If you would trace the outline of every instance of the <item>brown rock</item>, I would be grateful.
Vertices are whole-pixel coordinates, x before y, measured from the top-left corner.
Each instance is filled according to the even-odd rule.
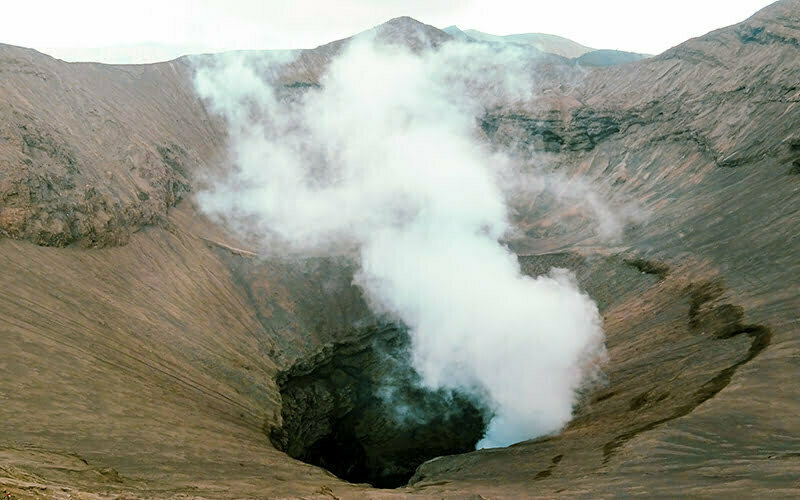
[[[527,234],[512,242],[525,272],[535,275],[554,265],[572,268],[604,313],[610,359],[603,384],[587,390],[572,422],[559,434],[513,446],[434,459],[419,467],[408,488],[379,490],[338,480],[322,469],[295,461],[273,447],[264,431],[283,423],[276,375],[312,353],[376,322],[351,284],[353,265],[343,258],[306,262],[256,258],[247,246],[201,216],[186,196],[198,171],[225,167],[225,133],[192,93],[188,61],[136,66],[64,63],[27,49],[0,45],[0,379],[0,481],[16,494],[42,497],[68,485],[73,497],[320,498],[408,497],[475,498],[657,496],[798,496],[798,466],[800,259],[799,177],[793,173],[800,158],[800,0],[783,0],[744,22],[687,42],[656,57],[620,66],[579,70],[569,63],[547,60],[536,74],[539,99],[486,113],[483,130],[497,148],[513,147],[533,164],[593,180],[611,200],[635,200],[650,217],[630,227],[614,246],[605,243],[578,211],[554,227],[549,204],[519,199],[517,217]],[[342,42],[303,53],[280,74],[288,93],[313,85]],[[387,33],[425,33],[426,39],[444,36],[406,19],[387,26]]]

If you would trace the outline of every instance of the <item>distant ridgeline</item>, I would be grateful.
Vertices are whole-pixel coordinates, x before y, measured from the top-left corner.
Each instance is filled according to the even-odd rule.
[[[566,38],[554,35],[539,33],[516,34],[501,36],[484,33],[476,30],[469,30],[463,31],[455,25],[443,29],[455,39],[469,42],[503,44],[512,44],[531,48],[542,54],[563,57],[584,66],[611,66],[629,63],[649,57],[649,55],[615,50],[600,49],[600,50],[587,47]]]

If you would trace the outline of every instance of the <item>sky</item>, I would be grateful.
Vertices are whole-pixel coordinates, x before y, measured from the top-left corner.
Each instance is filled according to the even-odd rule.
[[[591,47],[657,54],[688,39],[743,20],[772,2],[768,0],[605,0],[236,0],[139,0],[135,1],[99,0],[29,0],[6,3],[0,18],[0,43],[30,47],[66,60],[95,60],[120,63],[147,62],[170,59],[183,54],[241,49],[310,48],[363,31],[392,18],[406,15],[441,28],[452,25],[499,35],[517,33],[539,32],[560,35]]]

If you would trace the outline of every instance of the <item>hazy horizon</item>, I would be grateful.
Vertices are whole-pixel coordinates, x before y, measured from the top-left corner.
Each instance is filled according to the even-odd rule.
[[[149,0],[109,8],[107,3],[96,0],[80,0],[67,4],[50,0],[40,0],[6,7],[0,26],[3,37],[0,42],[32,48],[68,61],[93,61],[115,63],[139,63],[169,60],[186,54],[238,50],[299,49],[310,48],[364,31],[396,17],[408,16],[441,29],[452,25],[496,35],[543,33],[561,36],[588,47],[657,54],[688,39],[744,20],[772,2],[765,0],[707,0],[703,2],[676,0],[664,8],[631,0],[611,0],[603,2],[565,0],[556,4],[540,2],[469,0],[386,0],[377,5],[367,0],[345,0],[335,3],[305,0],[287,5],[278,1],[239,0],[227,2],[212,0],[161,2]]]

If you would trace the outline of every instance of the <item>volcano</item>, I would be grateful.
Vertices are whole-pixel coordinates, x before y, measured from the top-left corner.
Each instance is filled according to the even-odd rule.
[[[506,447],[471,451],[493,413],[467,395],[415,392],[414,373],[403,374],[400,389],[439,416],[412,430],[388,425],[374,383],[403,353],[404,329],[375,313],[354,280],[359,266],[345,254],[283,258],[265,254],[254,239],[206,215],[195,194],[208,187],[209,177],[233,169],[228,124],[196,94],[196,66],[220,56],[194,56],[146,66],[67,63],[29,49],[0,44],[0,403],[0,484],[17,498],[479,498],[639,495],[656,496],[797,496],[800,485],[800,390],[797,385],[800,321],[800,0],[780,0],[743,22],[688,41],[654,57],[613,65],[588,66],[564,57],[531,55],[535,95],[484,109],[475,124],[483,145],[515,158],[533,158],[551,174],[596,185],[612,200],[634,201],[641,218],[631,219],[611,243],[586,218],[544,196],[514,198],[512,216],[517,231],[505,242],[527,276],[541,276],[554,267],[569,269],[602,315],[607,355],[600,379],[579,394],[571,420],[562,430]],[[325,72],[350,42],[343,40],[292,53],[271,76],[287,100],[325,84]],[[375,27],[371,36],[422,53],[452,41],[452,35],[406,17]],[[455,400],[458,412],[443,415],[442,402]]]

